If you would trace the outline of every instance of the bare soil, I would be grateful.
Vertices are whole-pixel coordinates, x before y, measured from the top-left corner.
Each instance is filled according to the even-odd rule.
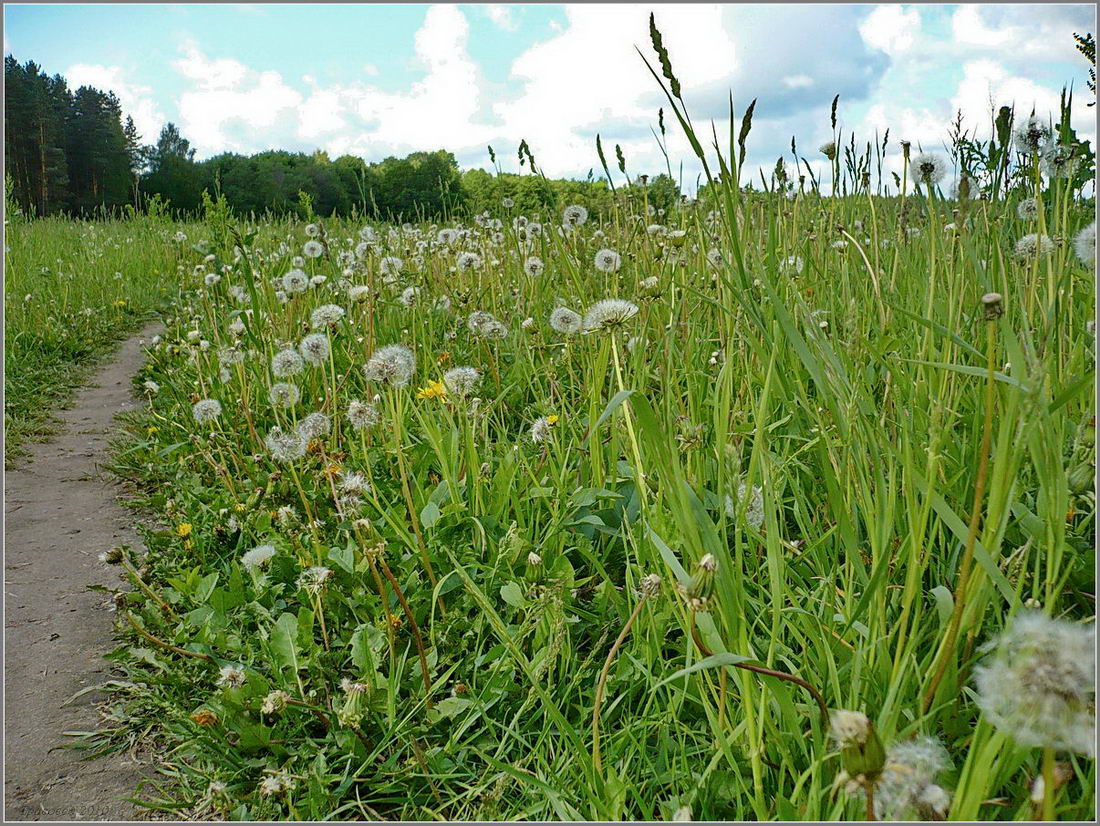
[[[119,504],[120,486],[102,467],[107,458],[108,443],[116,414],[141,405],[131,394],[131,380],[143,362],[142,346],[158,329],[155,323],[122,344],[115,358],[95,375],[70,408],[59,413],[61,424],[55,440],[31,446],[28,457],[6,475],[5,510],[5,808],[5,820],[126,820],[140,816],[142,810],[129,802],[148,767],[126,752],[88,761],[63,731],[94,731],[101,722],[97,707],[104,695],[94,690],[72,699],[80,691],[111,679],[111,666],[104,656],[112,647],[113,618],[107,594],[87,589],[89,585],[119,586],[117,570],[99,561],[98,555],[116,545],[129,544],[137,551],[144,550],[131,513]]]

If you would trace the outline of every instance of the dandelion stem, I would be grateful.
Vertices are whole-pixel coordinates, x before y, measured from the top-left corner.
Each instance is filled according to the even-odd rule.
[[[600,748],[600,735],[599,731],[601,710],[606,684],[612,665],[621,646],[629,634],[634,623],[639,615],[648,595],[643,593],[640,597],[626,623],[610,649],[602,669],[597,683],[592,718],[592,734],[593,738],[592,753],[593,766],[598,777],[602,777],[602,760]]]
[[[965,548],[960,565],[952,615],[941,647],[938,653],[932,678],[924,694],[921,707],[922,713],[927,712],[936,694],[953,653],[961,621],[965,608],[965,602],[985,491],[992,434],[992,420],[994,400],[994,361],[996,338],[996,316],[986,315],[987,332],[985,413],[978,471],[975,483],[973,505]]]

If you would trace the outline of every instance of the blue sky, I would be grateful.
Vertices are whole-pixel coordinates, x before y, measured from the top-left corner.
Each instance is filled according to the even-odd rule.
[[[4,52],[80,83],[113,89],[150,143],[165,121],[174,121],[204,158],[224,151],[251,152],[272,148],[357,154],[370,160],[420,149],[449,148],[464,166],[486,166],[488,142],[512,165],[519,139],[526,139],[547,174],[582,176],[597,163],[593,136],[622,145],[632,172],[655,172],[665,165],[650,133],[663,100],[633,46],[650,55],[646,19],[654,11],[695,119],[723,128],[729,91],[739,112],[753,97],[758,98],[749,161],[770,168],[795,136],[803,153],[815,158],[817,145],[829,138],[828,108],[834,94],[841,94],[840,124],[863,141],[890,127],[891,135],[937,149],[957,108],[973,127],[983,127],[989,106],[1010,103],[1045,114],[1056,106],[1061,85],[1074,82],[1080,104],[1073,117],[1080,134],[1095,140],[1094,110],[1086,109],[1085,66],[1073,48],[1072,31],[1096,31],[1091,5],[607,5],[5,5]],[[685,141],[673,134],[668,146],[691,180],[696,171]]]

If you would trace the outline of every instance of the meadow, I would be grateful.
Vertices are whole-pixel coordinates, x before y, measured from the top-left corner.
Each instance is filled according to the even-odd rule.
[[[300,217],[249,221],[210,198],[201,220],[36,221],[8,226],[10,292],[33,298],[8,302],[9,358],[9,434],[30,433],[58,389],[49,359],[33,365],[33,350],[93,353],[158,305],[166,324],[134,386],[150,403],[120,430],[114,470],[133,484],[134,504],[160,521],[144,531],[148,554],[117,547],[103,556],[126,584],[114,597],[120,634],[107,725],[84,744],[109,754],[141,741],[164,762],[140,796],[158,817],[243,819],[604,820],[1089,819],[1095,817],[1094,201],[1082,197],[1076,148],[1058,154],[1067,132],[1020,115],[984,174],[947,193],[946,156],[905,146],[904,176],[890,194],[866,183],[874,161],[826,145],[836,191],[785,172],[753,192],[738,178],[748,127],[704,151],[666,69],[669,109],[712,166],[714,185],[667,211],[624,196],[602,222],[574,203],[523,215],[506,199],[491,213],[413,225]],[[62,276],[118,270],[121,279]]]

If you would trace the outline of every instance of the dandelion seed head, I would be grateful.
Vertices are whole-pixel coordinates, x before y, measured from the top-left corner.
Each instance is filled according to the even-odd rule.
[[[278,378],[288,378],[300,373],[304,367],[304,362],[301,356],[293,349],[284,349],[277,353],[272,359],[271,366],[273,375]]]
[[[203,399],[193,405],[192,410],[193,416],[196,422],[200,424],[206,424],[211,423],[217,419],[222,413],[222,406],[220,402],[214,399]]]
[[[979,706],[992,724],[1023,746],[1053,748],[1093,757],[1095,746],[1095,624],[1083,625],[1033,612],[1018,614],[1010,626],[986,647],[987,655],[975,672]]]
[[[612,273],[616,272],[620,269],[622,261],[621,256],[613,250],[604,248],[597,252],[594,259],[594,265],[597,270],[606,273]]]
[[[608,298],[597,302],[588,308],[584,317],[583,324],[585,331],[590,332],[613,328],[623,324],[637,314],[639,308],[636,304],[622,299],[614,298]]]
[[[274,426],[265,437],[265,446],[275,460],[281,462],[288,462],[296,460],[305,455],[307,444],[299,435],[284,432],[280,426]]]
[[[352,400],[349,404],[346,416],[350,425],[356,430],[362,430],[373,426],[377,424],[380,418],[374,405],[358,400]]]
[[[316,366],[324,363],[329,356],[331,348],[328,336],[323,333],[314,333],[304,337],[299,344],[298,350],[302,358],[310,364]]]
[[[914,175],[919,182],[931,185],[939,184],[947,173],[946,165],[940,157],[927,153],[921,153],[912,160],[911,165]]]
[[[465,366],[459,366],[449,370],[444,374],[443,381],[448,393],[463,398],[473,394],[477,389],[481,380],[481,374],[476,368]]]
[[[338,305],[332,304],[327,304],[317,307],[311,314],[311,325],[314,330],[321,329],[337,324],[344,317],[345,313],[344,309]]]
[[[409,348],[399,345],[388,345],[376,351],[364,367],[364,374],[368,380],[388,384],[394,387],[402,387],[408,384],[415,372],[416,367],[414,354]]]
[[[243,554],[241,558],[241,565],[248,570],[252,571],[262,567],[275,555],[276,551],[273,545],[267,544],[263,544],[255,547]]]
[[[578,313],[566,307],[557,307],[551,313],[549,319],[549,323],[552,329],[559,333],[567,335],[572,335],[581,331],[583,327],[583,319]]]
[[[1078,232],[1074,239],[1073,243],[1075,252],[1079,260],[1088,267],[1094,266],[1096,261],[1096,223],[1095,220]]]
[[[268,393],[268,398],[271,405],[277,408],[289,408],[294,406],[298,403],[301,394],[299,388],[295,385],[290,383],[280,382],[272,385]]]

